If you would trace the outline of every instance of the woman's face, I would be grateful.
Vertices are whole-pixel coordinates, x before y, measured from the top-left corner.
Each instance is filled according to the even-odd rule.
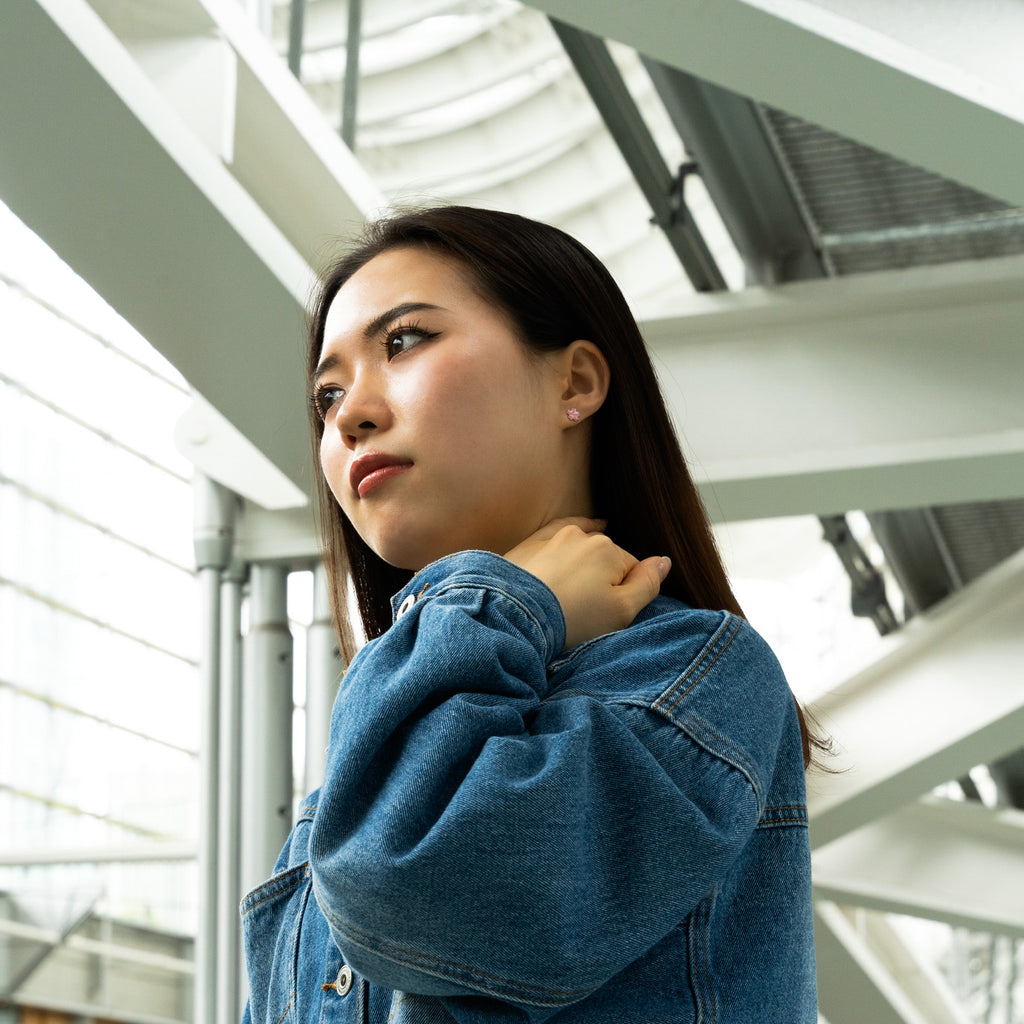
[[[456,550],[481,549],[503,554],[555,516],[587,514],[581,447],[567,440],[564,375],[558,353],[538,355],[518,341],[504,312],[476,291],[459,263],[413,247],[390,250],[366,263],[340,290],[329,308],[314,394],[325,423],[320,452],[324,475],[337,501],[365,542],[389,564],[414,570]]]

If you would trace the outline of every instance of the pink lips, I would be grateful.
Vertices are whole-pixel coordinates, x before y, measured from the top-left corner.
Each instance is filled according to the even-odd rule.
[[[350,484],[362,499],[379,485],[408,469],[413,463],[409,460],[379,452],[369,452],[354,460],[350,468]]]

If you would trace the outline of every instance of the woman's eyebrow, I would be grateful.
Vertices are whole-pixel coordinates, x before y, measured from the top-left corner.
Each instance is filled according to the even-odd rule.
[[[443,308],[434,304],[422,302],[406,302],[395,306],[376,317],[364,327],[364,335],[368,340],[376,335],[395,319],[420,310],[443,310]]]
[[[407,302],[396,305],[377,316],[366,325],[363,330],[364,338],[369,340],[379,333],[391,322],[410,313],[425,310],[437,310],[446,311],[444,307],[424,302]],[[327,356],[321,361],[313,375],[314,382],[341,362],[338,356],[332,354]]]

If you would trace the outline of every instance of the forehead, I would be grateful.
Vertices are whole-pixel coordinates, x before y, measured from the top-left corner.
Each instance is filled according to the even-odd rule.
[[[406,303],[424,302],[450,309],[461,309],[484,304],[470,273],[457,261],[422,249],[409,247],[389,250],[373,258],[356,271],[339,290],[330,304],[325,321],[324,343],[363,329],[369,323],[388,310]]]

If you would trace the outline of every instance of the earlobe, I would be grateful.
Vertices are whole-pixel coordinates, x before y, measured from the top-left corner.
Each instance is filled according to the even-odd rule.
[[[565,411],[567,427],[595,414],[603,403],[607,394],[610,382],[610,372],[607,361],[599,348],[588,340],[578,339],[562,350],[563,390],[561,397]]]

